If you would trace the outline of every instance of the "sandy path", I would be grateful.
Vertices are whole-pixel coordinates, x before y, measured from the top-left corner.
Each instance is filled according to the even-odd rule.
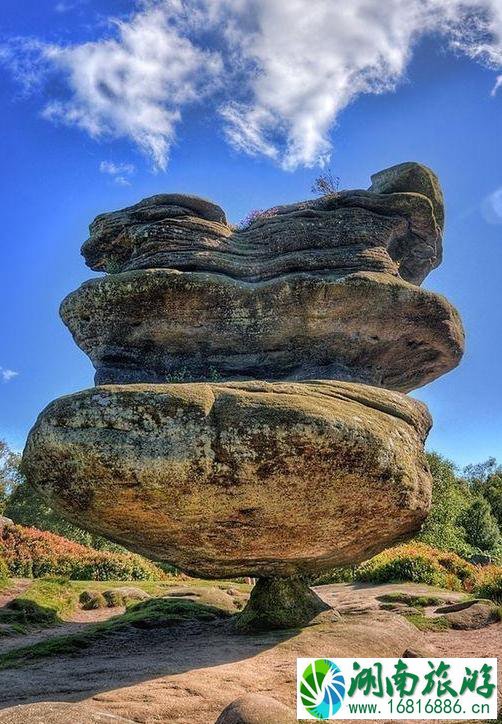
[[[402,618],[387,612],[371,613],[371,623],[364,615],[333,623],[325,623],[307,628],[300,632],[275,632],[257,636],[244,636],[234,632],[230,621],[182,624],[172,628],[149,630],[132,629],[113,633],[75,656],[61,656],[40,660],[20,668],[0,671],[0,708],[37,701],[84,701],[103,712],[138,722],[171,722],[178,724],[207,724],[215,721],[220,711],[233,699],[247,692],[258,691],[272,695],[290,705],[294,702],[296,658],[300,656],[400,655],[405,648],[421,646],[420,633]],[[10,711],[0,715],[0,722],[12,721]],[[74,717],[69,715],[60,722],[72,722]]]
[[[431,587],[407,585],[388,586],[324,586],[317,589],[324,599],[345,612],[342,621],[308,627],[300,632],[275,632],[257,636],[245,636],[234,633],[229,622],[189,623],[166,629],[144,630],[133,629],[114,633],[75,656],[44,659],[19,668],[0,671],[0,708],[33,702],[83,702],[67,709],[59,708],[56,719],[49,719],[46,710],[40,719],[32,719],[32,706],[27,720],[24,708],[0,711],[0,723],[5,724],[38,721],[74,724],[79,721],[92,722],[89,707],[107,716],[147,724],[170,722],[174,724],[213,724],[221,710],[233,699],[245,693],[258,692],[268,694],[290,706],[294,707],[296,658],[300,656],[400,656],[406,648],[415,648],[426,655],[455,656],[493,656],[500,652],[502,626],[498,624],[475,632],[449,631],[442,633],[422,634],[398,614],[376,610],[376,596],[393,591],[431,593]]]

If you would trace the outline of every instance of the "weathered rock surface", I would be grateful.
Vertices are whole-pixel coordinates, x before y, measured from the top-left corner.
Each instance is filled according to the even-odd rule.
[[[105,386],[61,398],[45,408],[29,437],[22,464],[30,482],[54,500],[69,518],[132,549],[169,562],[188,572],[207,577],[221,577],[242,575],[285,576],[361,561],[416,531],[429,511],[431,480],[422,446],[431,422],[425,406],[401,394],[361,385],[323,381],[307,383],[247,383]]]
[[[436,609],[436,613],[444,615],[448,620],[453,628],[463,630],[478,629],[496,622],[500,620],[497,606],[488,600],[473,599],[473,600],[453,604]]]
[[[342,276],[359,271],[371,271],[398,274],[407,281],[419,284],[441,261],[442,224],[444,216],[441,191],[433,172],[418,164],[410,163],[394,167],[374,176],[371,190],[344,191],[317,199],[272,208],[262,213],[246,229],[236,230],[227,224],[223,210],[210,202],[196,197],[177,194],[164,194],[144,199],[134,206],[97,217],[90,227],[90,237],[83,245],[82,252],[91,269],[113,272],[149,268],[167,268],[175,270],[217,273],[248,282],[259,282],[300,271],[322,276]]]
[[[145,199],[132,207],[99,216],[90,226],[91,236],[81,249],[91,269],[114,272],[108,277],[88,281],[64,300],[60,313],[78,345],[89,355],[96,369],[95,384],[257,379],[278,380],[337,379],[365,383],[406,392],[434,380],[457,365],[465,347],[462,325],[454,308],[442,297],[417,286],[440,261],[444,203],[438,180],[430,169],[415,163],[404,163],[374,174],[370,190],[345,191],[261,212],[244,230],[228,226],[223,209],[201,198],[168,193]]]
[[[361,272],[337,279],[297,274],[256,284],[245,283],[226,276],[159,269],[131,272],[90,280],[66,298],[61,307],[61,315],[77,343],[90,357],[96,369],[96,384],[242,379],[334,379],[355,381],[407,392],[431,381],[457,365],[463,353],[464,333],[458,314],[445,298],[389,274]]]
[[[426,196],[430,201],[433,207],[435,219],[442,231],[444,224],[444,199],[439,181],[435,173],[425,165],[414,162],[405,162],[385,169],[371,176],[372,185],[370,186],[369,191],[376,194],[392,194],[404,192],[410,192]]]
[[[0,530],[4,528],[7,528],[13,526],[14,524],[13,520],[5,516],[1,515],[0,516]]]
[[[329,621],[337,620],[341,616],[327,604],[310,588],[305,580],[297,577],[276,578],[260,578],[253,588],[248,602],[243,612],[236,617],[235,627],[244,633],[303,627],[315,620],[320,620],[319,616],[329,611]]]
[[[134,636],[128,628],[105,637],[80,652],[27,662],[22,666],[0,670],[0,723],[7,724],[89,724],[95,720],[85,717],[88,705],[109,714],[117,724],[123,721],[165,724],[208,724],[215,721],[229,703],[248,694],[271,696],[293,710],[295,705],[295,673],[297,657],[399,657],[405,648],[424,649],[424,634],[403,618],[384,612],[375,612],[365,616],[347,617],[341,621],[310,626],[291,635],[281,631],[248,637],[235,632],[230,621],[224,619],[192,625],[176,625],[165,628],[135,630]],[[48,716],[48,705],[42,703],[4,709],[28,701],[39,701],[47,698],[79,701],[67,713],[62,709],[59,718]],[[491,635],[489,647],[478,647],[454,654],[460,656],[490,656],[497,650]],[[426,651],[428,656],[439,655],[433,651]],[[84,708],[79,719],[79,707]]]
[[[93,703],[83,702],[75,703],[44,701],[42,702],[19,705],[0,712],[0,721],[7,724],[134,724],[133,720],[98,709]]]
[[[297,720],[295,712],[284,704],[271,697],[260,694],[249,694],[240,697],[229,704],[217,719],[216,724],[295,724]]]

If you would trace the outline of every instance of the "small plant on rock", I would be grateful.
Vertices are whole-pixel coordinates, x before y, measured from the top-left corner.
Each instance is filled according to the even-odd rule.
[[[314,181],[311,188],[311,192],[319,196],[331,196],[339,194],[340,178],[332,173],[330,169],[328,169],[319,175]]]
[[[246,216],[237,226],[237,230],[246,230],[255,223],[277,215],[277,207],[273,207],[266,210],[259,209],[255,209],[249,212]]]

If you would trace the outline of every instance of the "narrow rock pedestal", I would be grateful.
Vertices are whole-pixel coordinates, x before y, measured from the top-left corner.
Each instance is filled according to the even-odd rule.
[[[299,628],[308,624],[320,614],[332,610],[315,592],[311,590],[303,578],[297,576],[285,578],[274,577],[268,578],[259,578],[243,611],[237,617],[235,627],[243,633],[251,633],[279,629]]]

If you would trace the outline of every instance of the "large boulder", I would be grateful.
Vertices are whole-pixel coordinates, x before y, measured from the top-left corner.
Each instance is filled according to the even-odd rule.
[[[175,270],[220,273],[244,281],[256,283],[301,270],[323,276],[341,276],[357,271],[377,271],[398,274],[409,282],[420,283],[441,260],[442,230],[437,221],[433,205],[426,193],[416,193],[414,183],[411,194],[402,188],[396,193],[375,193],[363,190],[345,191],[320,198],[277,207],[256,214],[246,228],[236,229],[226,223],[224,212],[217,206],[200,199],[178,195],[160,195],[144,199],[134,206],[99,216],[90,226],[90,236],[81,249],[87,263],[94,270],[113,272],[149,268],[167,268]]]
[[[360,272],[337,278],[295,273],[257,284],[246,283],[222,274],[153,269],[116,274],[88,281],[64,300],[60,313],[77,343],[90,357],[96,369],[96,384],[242,379],[335,379],[361,382],[406,392],[427,383],[455,367],[462,357],[464,342],[463,328],[457,312],[444,297],[404,281],[398,276],[372,272]]]
[[[216,724],[295,724],[297,720],[295,712],[284,704],[270,697],[260,694],[255,693],[242,696],[230,703],[224,710],[217,719]]]
[[[428,198],[431,202],[436,222],[442,231],[444,224],[444,199],[438,177],[428,166],[414,162],[404,162],[385,169],[371,176],[372,185],[370,186],[369,191],[376,194],[393,194],[405,192],[419,194]]]
[[[23,468],[31,483],[50,498],[71,521],[154,558],[170,562],[189,573],[205,577],[227,577],[244,575],[289,576],[359,562],[419,530],[430,504],[431,479],[422,445],[431,424],[425,405],[398,393],[358,384],[318,381],[307,383],[236,383],[104,386],[57,399],[44,410],[30,434],[24,454]]]
[[[454,629],[466,630],[482,628],[486,626],[500,621],[500,614],[497,606],[492,602],[488,600],[476,599],[471,600],[440,607],[436,609],[436,613],[444,615]]]

